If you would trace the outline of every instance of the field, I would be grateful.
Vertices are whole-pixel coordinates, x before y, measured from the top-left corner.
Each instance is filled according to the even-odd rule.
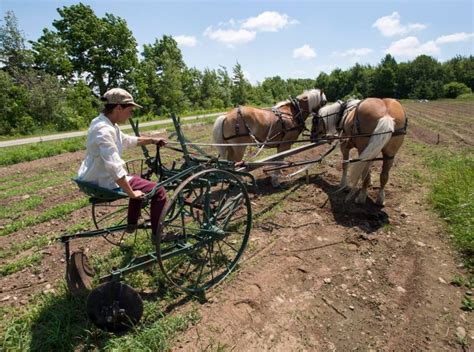
[[[88,322],[83,299],[72,298],[66,292],[64,277],[64,248],[55,239],[65,232],[70,233],[93,228],[87,199],[70,180],[75,174],[84,155],[84,150],[0,168],[0,314],[0,344],[3,350],[122,350],[245,351],[328,351],[332,350],[379,351],[464,351],[474,344],[474,324],[469,276],[461,254],[455,250],[450,229],[433,209],[431,186],[438,181],[433,164],[461,158],[470,162],[466,167],[472,177],[474,141],[473,119],[474,101],[438,101],[434,102],[404,102],[409,120],[408,135],[396,159],[386,191],[386,206],[380,209],[370,199],[364,207],[344,203],[345,194],[336,192],[340,176],[340,154],[335,152],[320,165],[315,165],[306,177],[287,180],[281,189],[273,190],[265,173],[257,172],[257,187],[251,195],[254,223],[249,245],[236,273],[201,297],[188,297],[172,287],[151,281],[147,274],[130,278],[145,300],[145,314],[140,326],[128,334],[117,336],[101,332]],[[192,141],[210,142],[210,123],[184,129],[185,135]],[[87,253],[99,252],[98,262],[112,257],[102,239],[80,243]],[[380,164],[376,163],[369,196],[374,201],[377,190]],[[323,146],[292,159],[315,158],[328,148]],[[138,148],[125,156],[130,159],[140,156]],[[164,155],[167,163],[178,156]]]

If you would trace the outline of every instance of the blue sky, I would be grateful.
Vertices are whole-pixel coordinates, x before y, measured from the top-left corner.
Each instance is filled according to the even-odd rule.
[[[409,61],[421,54],[430,55],[442,62],[458,55],[474,55],[473,0],[403,0],[397,1],[375,0],[347,1],[337,0],[326,1],[276,0],[258,1],[244,0],[238,1],[226,0],[216,1],[196,0],[155,1],[147,0],[101,0],[89,1],[83,0],[84,4],[91,6],[97,16],[101,17],[107,12],[125,19],[139,45],[138,50],[142,51],[143,44],[150,44],[163,35],[172,35],[178,42],[188,67],[217,69],[221,65],[226,67],[230,74],[236,62],[240,63],[248,79],[253,83],[278,74],[283,78],[316,78],[321,71],[329,73],[336,68],[347,69],[356,63],[376,65],[389,52],[400,62]],[[79,1],[35,0],[0,0],[2,20],[6,11],[14,11],[24,35],[28,40],[37,40],[45,27],[52,29],[52,21],[59,18],[56,8],[74,4]]]

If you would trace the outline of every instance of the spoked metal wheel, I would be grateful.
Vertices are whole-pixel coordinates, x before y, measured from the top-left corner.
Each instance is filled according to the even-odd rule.
[[[120,199],[110,202],[100,202],[92,204],[92,217],[94,225],[98,229],[110,228],[112,230],[118,226],[123,226],[127,225],[128,202],[128,198]],[[120,230],[111,231],[103,236],[107,241],[117,246],[121,246],[124,239],[127,234],[125,228]],[[148,206],[144,206],[141,211],[141,216],[137,223],[141,224],[149,225],[150,214]]]
[[[156,242],[158,261],[160,267],[167,279],[177,286],[189,292],[200,292],[221,281],[233,270],[242,255],[247,244],[252,224],[251,203],[245,186],[238,177],[228,171],[217,169],[206,169],[191,176],[179,185],[163,211],[157,231],[158,236]]]

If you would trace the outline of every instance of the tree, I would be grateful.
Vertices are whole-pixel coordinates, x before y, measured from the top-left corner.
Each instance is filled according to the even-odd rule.
[[[0,135],[27,134],[31,133],[34,129],[34,122],[28,111],[27,104],[29,97],[28,91],[22,85],[14,84],[13,79],[8,73],[0,70]]]
[[[4,17],[5,24],[0,28],[0,62],[2,69],[7,71],[11,76],[16,77],[22,72],[31,68],[32,62],[32,55],[31,50],[26,49],[24,36],[18,28],[17,19],[13,11],[7,11]]]
[[[288,93],[286,85],[286,81],[279,76],[275,76],[273,77],[267,78],[262,82],[262,89],[268,93],[263,96],[271,96],[269,103],[273,104],[288,98]],[[267,101],[263,102],[266,103]]]
[[[408,82],[409,90],[409,97],[417,99],[436,99],[443,96],[443,91],[442,87],[443,83],[443,73],[442,66],[432,57],[425,55],[419,55],[414,61],[409,64],[408,72],[407,73],[409,78]]]
[[[472,90],[474,90],[474,56],[470,55],[471,56],[465,58],[460,56],[456,56],[456,57],[452,59],[447,61],[443,66],[444,70],[449,72],[452,75],[445,82],[456,81],[464,84]]]
[[[201,91],[201,97],[202,107],[206,109],[214,108],[218,108],[220,109],[224,108],[224,103],[220,97],[220,93],[219,80],[217,73],[213,70],[206,68],[204,71],[202,78]]]
[[[182,57],[181,51],[173,37],[164,35],[160,40],[155,40],[155,43],[151,45],[144,45],[144,50],[143,54],[144,58],[142,67],[145,71],[145,78],[148,84],[147,91],[147,95],[152,98],[155,106],[159,109],[165,108],[165,113],[170,111],[181,112],[186,106],[186,97],[183,91],[183,80],[187,69]]]
[[[327,86],[324,90],[327,98],[330,101],[334,101],[342,98],[350,94],[352,87],[349,80],[349,74],[347,71],[343,71],[338,68],[331,72],[328,78]]]
[[[248,98],[248,93],[250,89],[251,85],[246,79],[243,72],[241,65],[237,62],[233,69],[233,75],[232,79],[233,81],[232,98],[232,102],[235,106],[238,105],[243,105],[247,102]]]
[[[381,62],[374,71],[372,79],[372,90],[371,95],[382,98],[387,97],[396,97],[396,88],[398,67],[396,62],[394,58],[388,53],[381,61]]]
[[[368,97],[373,89],[371,80],[373,76],[373,70],[371,66],[363,66],[357,63],[353,67],[349,69],[349,81],[352,85],[352,89],[350,93],[349,92],[350,97],[361,98]]]
[[[222,101],[223,101],[224,107],[228,107],[232,106],[232,81],[227,71],[226,67],[222,66],[220,66],[221,67],[217,70],[219,85],[219,89],[220,91],[219,95]]]
[[[449,83],[444,85],[443,88],[444,93],[444,97],[449,98],[455,98],[459,96],[459,95],[472,93],[472,90],[463,83],[455,82],[451,82]]]
[[[35,53],[35,60],[37,64],[51,74],[71,77],[71,68],[76,78],[81,77],[86,80],[90,87],[98,90],[101,95],[111,88],[117,86],[129,86],[129,74],[137,64],[137,58],[136,41],[124,20],[108,13],[102,18],[98,18],[89,6],[80,3],[58,9],[61,19],[53,21],[56,32],[43,30],[43,34],[33,46]]]
[[[201,108],[201,87],[203,75],[198,69],[195,68],[185,69],[182,76],[182,83],[183,91],[186,97],[189,102],[191,108],[195,108],[197,109]]]

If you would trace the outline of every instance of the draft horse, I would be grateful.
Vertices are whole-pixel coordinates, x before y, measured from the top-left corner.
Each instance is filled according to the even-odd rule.
[[[403,143],[407,127],[407,119],[405,111],[401,104],[397,100],[389,98],[367,98],[361,101],[355,100],[345,102],[339,101],[321,109],[313,119],[311,135],[311,139],[315,141],[326,136],[332,136],[337,135],[341,137],[342,167],[343,171],[340,185],[342,190],[348,187],[351,191],[345,200],[349,200],[355,194],[358,183],[362,178],[362,186],[359,194],[354,201],[359,204],[364,204],[367,197],[367,189],[370,184],[370,168],[374,160],[383,160],[383,164],[380,179],[380,189],[375,204],[383,206],[385,199],[385,187],[389,178],[389,172],[393,164],[395,156]],[[357,159],[349,160],[349,153],[352,148],[357,148],[359,155]],[[377,157],[382,151],[382,159]]]
[[[262,148],[277,148],[278,153],[287,151],[305,128],[305,121],[310,114],[314,114],[327,102],[325,94],[320,89],[313,89],[304,92],[295,99],[293,98],[280,102],[271,109],[263,109],[247,106],[240,106],[216,118],[213,129],[213,141],[217,144],[232,144],[228,146],[217,146],[218,151],[221,158],[232,161],[242,161],[247,146],[234,144],[257,143]],[[277,170],[271,175],[272,185],[276,188],[279,184],[278,178],[281,170]]]

